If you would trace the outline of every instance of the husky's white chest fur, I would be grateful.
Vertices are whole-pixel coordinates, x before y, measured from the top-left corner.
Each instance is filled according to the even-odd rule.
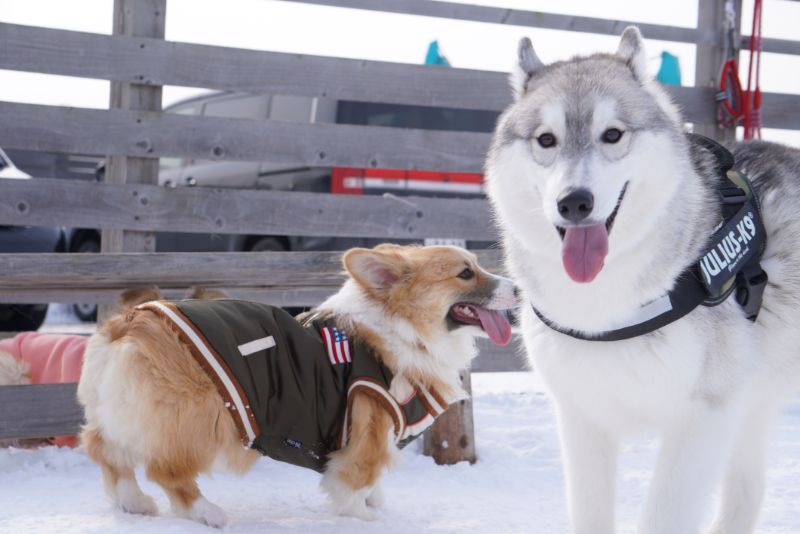
[[[591,335],[625,326],[647,304],[670,292],[680,274],[700,258],[720,218],[713,157],[691,146],[682,130],[682,117],[667,95],[645,72],[646,59],[639,31],[630,27],[623,35],[617,54],[602,54],[549,65],[542,64],[526,39],[520,44],[519,69],[511,76],[516,99],[499,120],[487,164],[488,193],[503,234],[507,265],[523,295],[521,322],[525,345],[534,370],[542,376],[556,406],[566,477],[570,518],[575,533],[608,534],[614,532],[614,497],[619,439],[638,430],[656,430],[663,436],[660,454],[640,522],[639,533],[685,534],[697,532],[714,488],[723,479],[720,508],[710,532],[721,534],[751,533],[755,527],[763,493],[765,444],[771,417],[800,380],[797,347],[800,340],[800,227],[792,214],[800,199],[797,174],[800,152],[768,143],[749,143],[734,150],[739,168],[749,175],[761,197],[768,243],[761,264],[770,276],[758,321],[750,322],[732,297],[716,307],[699,307],[683,318],[646,335],[620,341],[584,341],[549,328],[531,307],[558,326]]]

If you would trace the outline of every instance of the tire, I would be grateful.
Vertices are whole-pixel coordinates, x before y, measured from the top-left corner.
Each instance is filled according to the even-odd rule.
[[[34,305],[10,304],[0,306],[0,331],[14,332],[33,331],[38,330],[44,321],[48,307],[47,305]]]
[[[95,322],[97,318],[98,305],[94,304],[79,303],[73,305],[73,311],[78,318],[84,322]],[[91,239],[87,239],[80,242],[75,249],[75,253],[100,253],[100,243]]]
[[[272,237],[261,237],[254,241],[250,246],[248,250],[253,252],[276,251],[286,251],[287,249],[286,245],[278,238]]]
[[[253,242],[248,250],[254,252],[277,251],[287,251],[287,246],[279,238],[271,237],[262,237]],[[303,307],[285,307],[284,310],[291,315],[294,316],[308,309]]]

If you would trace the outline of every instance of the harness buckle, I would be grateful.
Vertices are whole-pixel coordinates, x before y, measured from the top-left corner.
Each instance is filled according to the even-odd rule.
[[[761,306],[764,292],[769,277],[758,262],[754,262],[744,267],[737,275],[737,286],[735,297],[738,304],[744,309],[747,319],[751,321],[755,321]]]
[[[732,186],[730,187],[720,188],[718,191],[723,202],[723,204],[729,205],[734,204],[744,204],[748,199],[747,193],[739,187]]]

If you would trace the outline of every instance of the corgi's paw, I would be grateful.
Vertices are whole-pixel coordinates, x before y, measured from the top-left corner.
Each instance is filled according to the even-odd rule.
[[[381,518],[381,514],[376,510],[367,506],[366,501],[362,501],[360,502],[354,502],[342,508],[338,511],[338,515],[352,517],[366,521],[374,521]]]
[[[385,503],[385,495],[382,488],[378,483],[372,489],[366,499],[366,504],[371,507],[376,508],[382,507]]]
[[[327,493],[332,509],[337,515],[353,517],[368,521],[379,519],[380,515],[376,510],[372,509],[367,506],[367,498],[374,489],[368,487],[355,490],[348,485],[342,482],[334,472],[330,471],[323,476],[321,484],[322,489]]]
[[[226,514],[221,507],[212,503],[203,497],[199,497],[195,502],[190,510],[189,517],[193,520],[215,528],[223,528],[227,523],[227,518]]]
[[[122,510],[128,513],[154,516],[158,514],[158,508],[154,500],[148,495],[142,492],[137,483],[133,480],[123,479],[117,483],[115,492],[116,502]]]

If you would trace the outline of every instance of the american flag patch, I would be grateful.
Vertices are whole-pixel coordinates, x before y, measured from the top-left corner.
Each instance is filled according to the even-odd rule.
[[[324,327],[320,329],[322,337],[325,342],[328,356],[331,364],[335,364],[352,363],[348,339],[345,333],[334,327]]]

